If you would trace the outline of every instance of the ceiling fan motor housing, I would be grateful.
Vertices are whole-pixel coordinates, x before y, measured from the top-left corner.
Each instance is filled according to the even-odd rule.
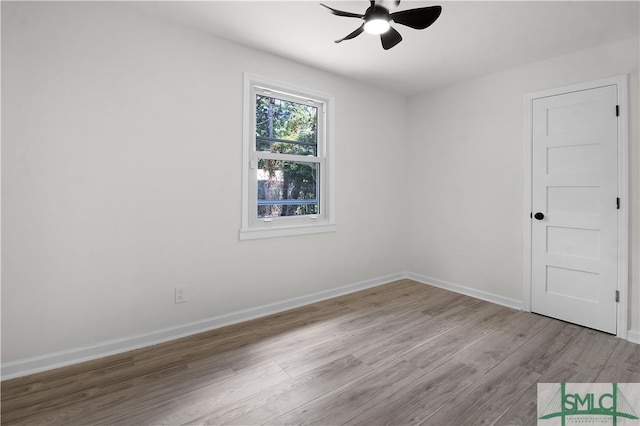
[[[384,7],[377,5],[373,5],[368,8],[364,14],[364,18],[365,22],[376,19],[382,19],[390,21],[389,10]]]

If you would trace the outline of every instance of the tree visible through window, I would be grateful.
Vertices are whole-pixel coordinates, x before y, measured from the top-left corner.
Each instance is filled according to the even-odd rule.
[[[257,192],[257,214],[259,218],[301,215],[317,215],[319,211],[319,172],[317,162],[303,161],[290,161],[288,156],[280,158],[260,158],[259,153],[284,154],[305,157],[318,157],[318,107],[256,93],[255,106],[256,131],[255,140],[258,155]]]

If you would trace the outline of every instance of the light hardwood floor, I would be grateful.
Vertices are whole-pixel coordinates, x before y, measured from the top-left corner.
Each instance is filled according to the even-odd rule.
[[[92,425],[97,424],[137,425],[142,424],[297,424],[331,425],[420,424],[427,425],[536,424],[536,382],[640,382],[640,347],[607,334],[533,314],[517,311],[408,280],[403,280],[248,322],[226,327],[164,344],[1,383],[2,424]]]

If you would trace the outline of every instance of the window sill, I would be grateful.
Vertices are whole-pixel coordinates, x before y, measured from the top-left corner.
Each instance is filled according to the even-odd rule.
[[[247,240],[291,236],[333,232],[336,232],[336,224],[332,223],[320,223],[318,224],[310,225],[288,226],[256,228],[246,229],[241,229],[239,233],[239,240]]]

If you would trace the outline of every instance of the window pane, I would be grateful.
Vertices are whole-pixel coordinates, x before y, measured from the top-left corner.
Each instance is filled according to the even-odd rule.
[[[296,155],[317,155],[317,123],[318,111],[317,107],[256,94],[256,151],[262,151],[275,152]]]
[[[257,176],[258,202],[258,218],[265,218],[272,217],[319,214],[318,190],[318,163],[284,161],[280,160],[260,159]]]

